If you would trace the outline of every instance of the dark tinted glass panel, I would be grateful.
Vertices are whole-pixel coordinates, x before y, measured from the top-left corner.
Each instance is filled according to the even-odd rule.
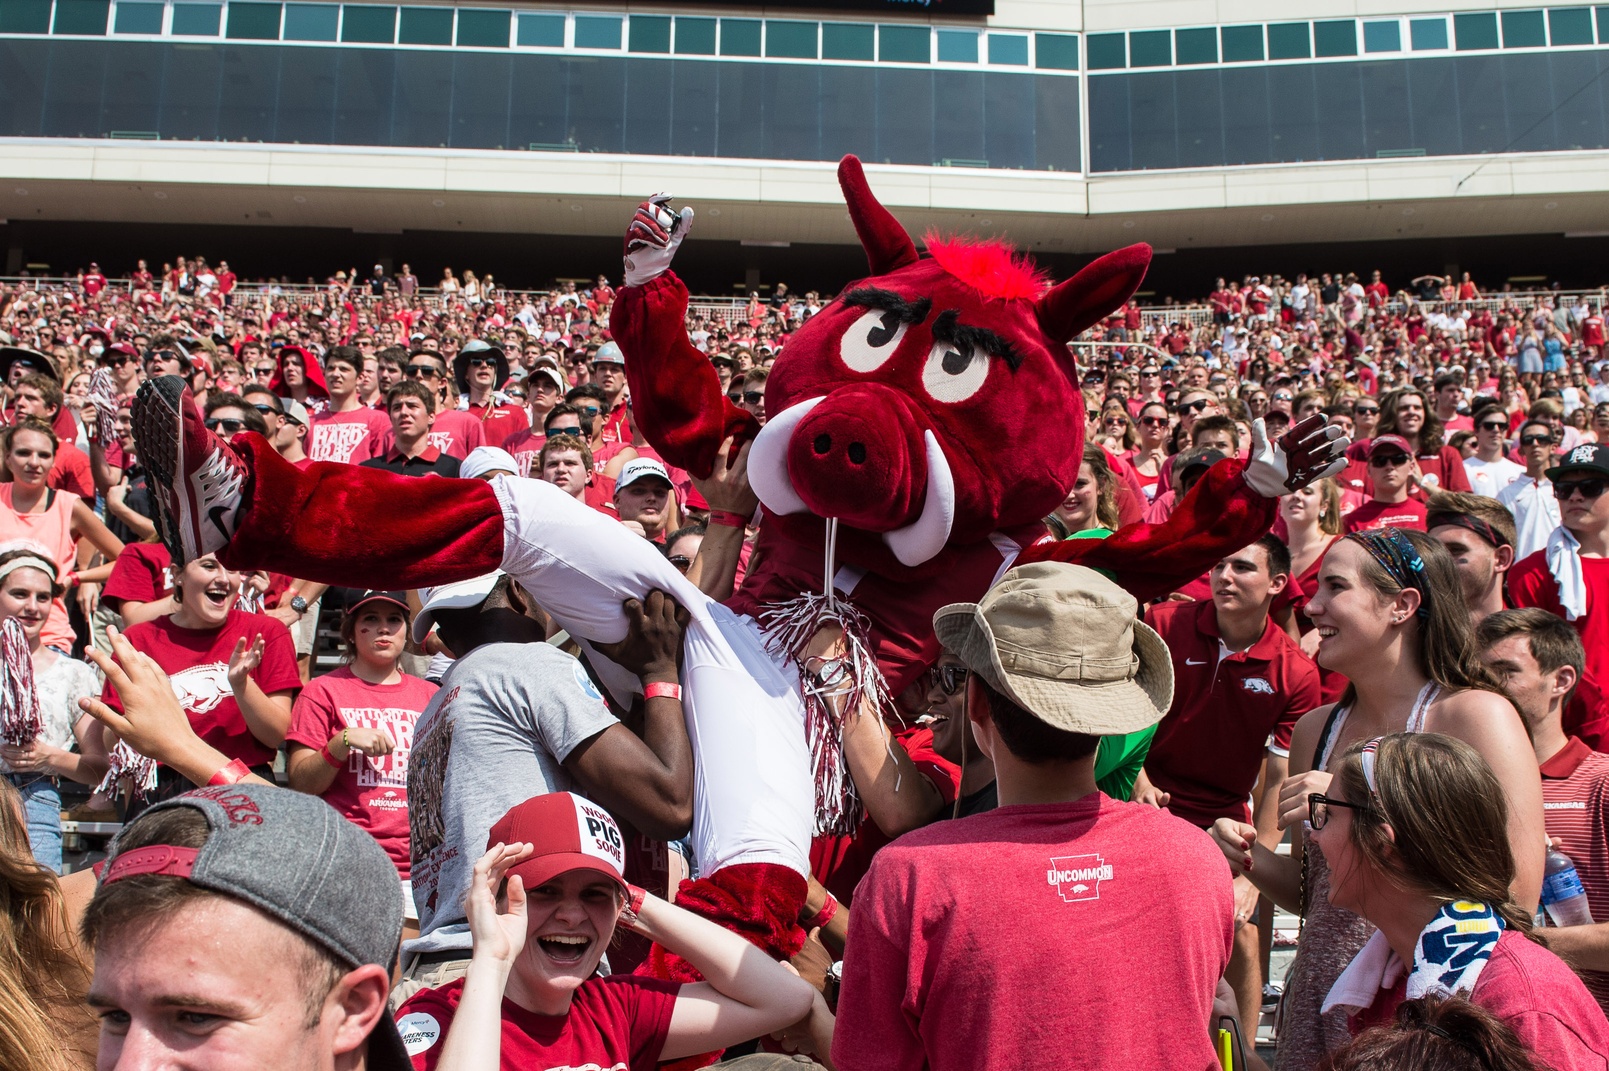
[[[878,125],[877,143],[879,158],[898,164],[932,165],[935,161],[932,115],[933,111],[933,75],[926,70],[904,70],[879,68],[877,72],[876,114]]]
[[[1180,72],[1174,79],[1177,122],[1178,167],[1221,166],[1224,158],[1223,135],[1223,107],[1220,72],[1216,70]]]
[[[1609,43],[1609,7],[1597,7],[1595,10],[1598,42],[1603,43]]]
[[[642,59],[629,62],[625,65],[626,90],[623,113],[625,142],[635,154],[670,155],[672,150],[672,118],[674,110],[674,84],[673,65],[671,61]]]
[[[574,20],[574,45],[579,48],[606,49],[620,49],[622,41],[622,19],[617,16],[588,16],[577,15]]]
[[[931,56],[931,32],[927,26],[901,26],[879,25],[879,59],[884,62],[917,63],[929,63]]]
[[[1365,154],[1362,108],[1361,64],[1343,64],[1316,64],[1312,69],[1316,120],[1314,125],[1318,140],[1318,158],[1326,160],[1346,160],[1362,158]]]
[[[811,22],[784,20],[767,20],[765,28],[765,51],[768,56],[791,58],[817,58],[817,23]]]
[[[1104,70],[1125,68],[1127,62],[1126,47],[1126,35],[1119,33],[1087,34],[1086,44],[1087,52],[1087,60],[1090,70]]]
[[[1055,167],[1074,171],[1078,167],[1061,168],[1058,161],[1065,147],[1054,147],[1047,136],[1047,153],[1054,149],[1055,155],[1048,155],[1045,163],[1036,162],[1034,118],[1036,107],[1035,85],[1041,80],[1020,74],[991,71],[983,74],[983,121],[984,156],[994,167],[1019,169]],[[1072,150],[1076,157],[1078,149],[1076,140]]]
[[[1259,61],[1264,58],[1263,26],[1258,25],[1253,26],[1230,26],[1222,27],[1220,32],[1224,62],[1240,62]]]
[[[1549,57],[1554,96],[1559,102],[1554,118],[1556,149],[1600,148],[1605,142],[1606,133],[1602,98],[1599,92],[1576,92],[1575,87],[1589,84],[1599,76],[1602,53],[1576,52],[1560,52]]]
[[[1494,49],[1499,46],[1496,13],[1478,12],[1454,15],[1454,26],[1457,51],[1463,51],[1485,49]]]
[[[1446,19],[1441,17],[1430,19],[1416,19],[1410,21],[1410,32],[1412,47],[1416,51],[1446,49],[1449,45]]]
[[[1366,148],[1364,157],[1376,157],[1380,152],[1394,153],[1420,148],[1414,140],[1410,109],[1411,103],[1408,90],[1407,66],[1399,61],[1359,65],[1363,128]]]
[[[161,3],[131,0],[118,4],[114,22],[114,32],[121,34],[157,34],[161,32],[165,8]]]
[[[511,86],[512,57],[507,55],[460,53],[453,55],[450,144],[456,147],[497,149],[513,147],[509,139],[509,105]],[[460,18],[469,10],[461,9]]]
[[[302,4],[292,3],[285,6],[283,38],[287,40],[314,41],[337,41],[339,24],[339,6],[332,4]]]
[[[1134,67],[1150,67],[1169,66],[1172,62],[1172,34],[1164,29],[1161,31],[1137,31],[1129,34],[1129,51],[1130,65]]]
[[[1456,154],[1463,151],[1457,100],[1458,69],[1462,62],[1449,57],[1418,60],[1402,64],[1408,75],[1408,97],[1413,126],[1413,147],[1424,149],[1427,155]]]
[[[1330,57],[1353,56],[1357,54],[1357,40],[1356,25],[1353,20],[1336,20],[1313,22],[1313,33],[1314,55],[1321,57]]]
[[[190,43],[185,47],[175,47],[168,50],[161,94],[163,138],[183,140],[213,140],[218,137],[218,113],[223,50],[221,45]]]
[[[392,145],[393,98],[397,53],[390,50],[343,50],[338,73],[335,120],[335,140],[337,144],[374,145]],[[343,35],[351,25],[352,6],[343,10]]]
[[[1064,35],[1040,33],[1035,35],[1036,55],[1036,65],[1041,68],[1068,70],[1079,70],[1078,39],[1075,35]]]
[[[675,51],[680,54],[703,55],[714,55],[716,50],[716,19],[678,16],[675,21]]]
[[[1318,143],[1318,111],[1313,74],[1314,69],[1310,64],[1267,68],[1267,98],[1272,158],[1278,161],[1307,161],[1321,158]]]
[[[1308,58],[1311,54],[1308,23],[1276,23],[1267,25],[1268,57],[1275,60]]]
[[[307,144],[329,144],[334,137],[334,104],[339,94],[339,69],[343,59],[343,50],[322,48],[286,48],[276,50],[279,60],[278,93],[274,141]]]
[[[569,75],[569,122],[581,152],[625,152],[623,112],[627,61],[611,57],[570,58],[566,64]]]
[[[48,31],[51,12],[50,0],[0,0],[0,33],[33,34],[43,34]]]
[[[342,41],[358,43],[391,43],[395,40],[396,24],[396,8],[361,5],[344,5],[342,15]]]
[[[1081,169],[1078,80],[1069,78],[1042,78],[1034,80],[1035,107],[1031,119],[1035,147],[1034,168],[1075,173]],[[1025,112],[1016,122],[1026,126],[1030,121]]]
[[[571,58],[546,55],[519,55],[513,59],[510,96],[509,144],[511,148],[523,149],[541,146],[552,148],[570,143],[571,133],[568,121],[568,104],[567,71],[570,64],[590,61],[590,57]]]
[[[1364,22],[1364,50],[1369,53],[1390,52],[1398,51],[1402,48],[1400,22],[1394,21]]]
[[[516,42],[519,46],[558,48],[564,46],[565,16],[559,15],[520,13],[516,26]]]
[[[1544,14],[1541,10],[1502,12],[1501,17],[1503,43],[1505,48],[1530,47],[1543,47],[1547,44],[1544,23]]]
[[[1028,38],[1024,35],[992,33],[988,35],[989,63],[997,65],[1020,66],[1028,66]]]
[[[841,67],[822,76],[820,97],[821,150],[824,157],[830,159],[840,157],[846,153],[866,153],[868,148],[876,145],[876,119],[866,104],[877,92],[875,68],[866,67]]]
[[[397,40],[399,44],[422,45],[443,45],[452,43],[453,29],[453,10],[449,8],[428,8],[407,6],[401,9]]]
[[[465,7],[458,10],[457,41],[460,46],[508,48],[510,42],[511,12],[504,10],[475,9]],[[667,35],[669,19],[665,19],[667,26]]]
[[[1503,85],[1508,138],[1503,151],[1527,152],[1544,151],[1560,144],[1554,122],[1556,115],[1552,77],[1536,77],[1538,59],[1543,64],[1545,74],[1551,75],[1553,68],[1551,56],[1537,57],[1504,57],[1502,63],[1504,68]]]
[[[1226,103],[1224,114],[1224,163],[1231,165],[1274,161],[1281,158],[1271,152],[1267,68],[1263,67],[1223,68],[1221,80],[1223,99]]]
[[[1217,32],[1211,28],[1195,28],[1175,31],[1175,49],[1178,64],[1197,64],[1216,63],[1218,59],[1218,45]]]
[[[418,50],[397,52],[392,121],[392,144],[402,146],[437,147],[450,145],[454,56],[448,51]]]
[[[141,42],[103,50],[97,60],[102,66],[102,96],[100,108],[100,130],[103,135],[118,132],[158,133],[162,130],[160,96],[160,87],[167,45]],[[329,104],[327,100],[322,104],[327,113]]]
[[[100,36],[106,33],[110,5],[108,0],[57,0],[54,22],[54,33],[59,34],[90,35]]]
[[[1476,153],[1501,151],[1509,140],[1504,89],[1501,80],[1503,64],[1499,56],[1469,57],[1460,61],[1457,68],[1458,118],[1463,140],[1463,151]]]
[[[1134,78],[1121,76],[1088,78],[1089,94],[1088,110],[1091,126],[1089,137],[1090,164],[1092,171],[1124,171],[1133,169],[1134,140],[1129,133],[1129,90]]]
[[[98,127],[102,94],[102,79],[95,62],[101,49],[91,42],[60,41],[51,48],[52,61],[45,84],[44,132],[53,136],[78,137],[94,137],[99,135]]]
[[[764,68],[758,64],[723,64],[718,89],[717,113],[719,117],[717,152],[720,156],[758,158],[763,153],[763,131],[765,120],[765,91]],[[863,111],[869,96],[861,101],[860,106]],[[862,141],[862,150],[873,141]]]
[[[173,5],[172,11],[171,32],[177,36],[216,36],[219,31],[222,8],[216,4],[203,4],[181,3]]]
[[[218,138],[228,141],[250,141],[259,139],[275,127],[275,110],[280,69],[278,49],[230,46],[222,50],[222,65],[218,112]]]
[[[938,61],[944,63],[977,63],[979,58],[979,35],[973,30],[952,30],[938,29],[936,33]],[[1023,43],[1024,65],[1026,62],[1026,38],[1022,38]]]
[[[0,40],[0,62],[4,63],[6,77],[0,78],[0,133],[10,136],[36,136],[42,133],[41,120],[44,103],[45,80],[50,54],[48,49],[32,47],[35,43],[19,40]]]
[[[674,81],[674,107],[670,122],[671,134],[671,153],[675,155],[716,156],[717,86],[722,64],[695,62],[672,62]],[[677,34],[681,32],[681,21],[678,17]]]
[[[1151,74],[1126,79],[1129,83],[1129,123],[1133,139],[1133,167],[1137,169],[1172,168],[1179,166],[1174,84],[1174,77],[1164,74]]]
[[[1548,13],[1549,32],[1552,45],[1589,45],[1594,42],[1591,9],[1583,7],[1579,8],[1551,9]]]
[[[988,157],[984,137],[984,75],[980,72],[936,71],[933,75],[934,162],[957,160],[985,162],[997,167]]]
[[[629,25],[629,48],[631,52],[646,53],[670,53],[671,19],[667,16],[632,15]]]
[[[731,19],[722,19],[720,29],[720,50],[722,55],[737,56],[759,56],[761,52],[761,20]]]
[[[261,3],[233,0],[228,6],[227,37],[234,39],[263,40],[278,40],[280,35],[281,5],[276,3]]]
[[[763,131],[763,153],[766,158],[804,160],[819,159],[819,129],[818,114],[819,84],[824,72],[820,68],[808,65],[774,65],[765,65],[766,120]]]
[[[822,23],[822,57],[828,59],[851,60],[871,60],[875,58],[875,27],[870,24],[830,23]]]

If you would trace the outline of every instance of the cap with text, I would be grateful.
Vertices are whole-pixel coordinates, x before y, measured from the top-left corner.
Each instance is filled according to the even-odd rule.
[[[624,886],[624,839],[616,822],[604,808],[572,792],[539,795],[514,806],[490,828],[488,845],[530,842],[535,850],[531,856],[508,871],[520,875],[527,891],[571,870],[592,870]]]

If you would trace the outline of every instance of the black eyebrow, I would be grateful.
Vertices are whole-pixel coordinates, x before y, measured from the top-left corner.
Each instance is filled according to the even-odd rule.
[[[985,328],[959,323],[960,309],[947,309],[935,319],[931,334],[936,340],[948,343],[959,350],[984,351],[1004,360],[1014,372],[1022,365],[1023,358],[1004,338]]]
[[[842,300],[847,305],[884,310],[896,314],[901,322],[914,325],[925,321],[931,308],[931,300],[926,297],[910,303],[896,293],[878,288],[865,287],[852,290],[845,294]]]

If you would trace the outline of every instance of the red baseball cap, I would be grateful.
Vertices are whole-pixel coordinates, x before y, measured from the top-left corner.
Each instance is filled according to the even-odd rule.
[[[624,839],[614,819],[605,809],[574,793],[560,792],[536,796],[513,807],[491,827],[487,846],[528,841],[536,849],[531,856],[508,871],[519,875],[528,891],[569,870],[582,869],[596,871],[624,887]]]
[[[1411,445],[1405,438],[1392,434],[1373,437],[1368,450],[1368,456],[1372,458],[1380,454],[1390,451],[1413,456],[1414,451]]]

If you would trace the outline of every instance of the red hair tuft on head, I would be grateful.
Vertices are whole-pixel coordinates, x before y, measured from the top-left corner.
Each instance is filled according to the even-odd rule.
[[[1000,239],[977,239],[957,236],[944,239],[931,230],[924,237],[928,252],[946,272],[991,298],[1005,300],[1038,299],[1048,288],[1048,275],[1029,258]]]

